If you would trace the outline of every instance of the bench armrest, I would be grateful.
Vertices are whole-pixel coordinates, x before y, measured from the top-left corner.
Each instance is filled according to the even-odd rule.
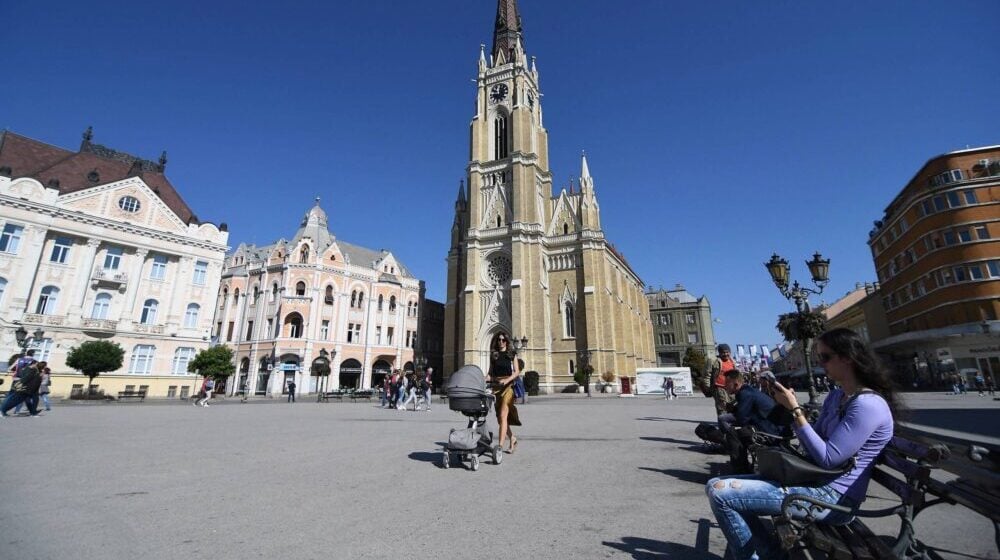
[[[806,502],[812,504],[808,509],[807,515],[811,521],[813,512],[820,509],[828,509],[849,515],[854,514],[852,509],[841,505],[827,502],[814,497],[802,494],[789,494],[783,499],[781,509],[784,516],[791,519],[790,511],[794,502]]]

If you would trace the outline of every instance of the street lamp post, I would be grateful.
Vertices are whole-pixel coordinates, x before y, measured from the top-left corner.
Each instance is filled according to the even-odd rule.
[[[328,379],[331,372],[330,364],[332,363],[332,357],[336,355],[336,350],[331,354],[325,349],[319,349],[319,357],[313,360],[312,370],[317,376],[317,402],[321,402],[325,389],[325,384],[321,382],[321,379]]]
[[[17,343],[21,349],[22,353],[26,352],[27,347],[35,341],[41,341],[44,337],[44,331],[39,327],[33,332],[32,332],[30,337],[26,328],[21,324],[15,331],[15,336]]]
[[[811,260],[806,262],[811,275],[811,279],[817,290],[801,286],[796,280],[789,287],[789,279],[790,269],[788,261],[773,253],[771,259],[765,265],[775,285],[779,291],[786,299],[794,301],[799,318],[810,311],[810,306],[808,300],[809,294],[820,295],[829,282],[829,259],[823,259],[820,253],[816,252]],[[817,396],[809,352],[809,338],[803,335],[800,338],[808,382],[809,404],[816,404]]]

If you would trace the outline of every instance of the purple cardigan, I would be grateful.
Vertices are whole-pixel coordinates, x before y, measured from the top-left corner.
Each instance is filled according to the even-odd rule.
[[[887,402],[878,393],[868,392],[858,395],[843,412],[842,419],[839,408],[845,397],[843,390],[838,388],[832,391],[825,400],[821,413],[815,424],[795,428],[800,441],[817,465],[826,468],[834,468],[844,463],[851,457],[855,457],[856,465],[850,472],[834,480],[830,485],[839,492],[860,504],[865,498],[875,460],[893,436],[893,419]]]

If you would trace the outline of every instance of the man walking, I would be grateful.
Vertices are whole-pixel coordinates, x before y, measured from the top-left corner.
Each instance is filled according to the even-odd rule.
[[[425,398],[425,411],[430,411],[432,392],[432,386],[433,382],[432,379],[433,367],[427,367],[425,371],[422,387]]]
[[[717,347],[718,357],[712,363],[711,368],[706,368],[708,374],[702,376],[701,382],[702,390],[706,396],[710,396],[714,399],[717,416],[726,413],[726,405],[730,402],[730,398],[725,388],[725,373],[736,370],[736,365],[731,356],[731,351],[728,344],[721,344]]]
[[[203,396],[200,400],[195,403],[198,406],[207,407],[209,406],[208,402],[211,398],[212,392],[214,388],[214,380],[210,377],[206,377],[203,383],[202,392]]]
[[[288,388],[288,394],[287,403],[295,403],[295,393],[297,385],[293,379],[289,381],[287,388]]]

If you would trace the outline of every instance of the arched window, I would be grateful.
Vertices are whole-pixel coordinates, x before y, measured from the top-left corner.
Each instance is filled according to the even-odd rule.
[[[249,372],[250,366],[250,358],[245,357],[241,360],[240,369],[240,373],[245,374]]]
[[[389,312],[393,314],[396,310],[397,305],[396,304],[396,298],[395,296],[391,296],[389,302]]]
[[[571,302],[567,301],[564,306],[565,310],[564,316],[565,326],[565,333],[566,337],[571,338],[575,337],[575,310],[573,305]]]
[[[42,288],[36,307],[36,313],[41,314],[50,315],[55,313],[59,293],[59,289],[53,286],[46,286]]]
[[[325,290],[325,294],[324,303],[331,305],[334,303],[334,297],[333,286],[328,285]]]
[[[354,308],[357,305],[358,293],[355,289],[353,292],[352,290],[351,298],[350,307]]]
[[[277,301],[278,297],[279,290],[277,282],[272,285],[271,302]]]
[[[259,300],[260,294],[260,290],[259,285],[255,284],[253,288],[253,304],[257,304]]]
[[[377,305],[377,310],[382,312],[383,308],[384,300],[382,295],[381,294],[378,296]]]
[[[92,309],[91,318],[104,320],[107,319],[112,298],[111,294],[105,293],[101,293],[96,296]]]
[[[364,297],[364,292],[359,292],[358,299],[358,306],[359,308],[363,307]]]
[[[232,304],[235,308],[238,304],[238,302],[240,294],[240,291],[237,287],[234,291],[234,295],[233,299]]]
[[[0,278],[0,305],[1,303],[2,305],[7,285],[7,280],[4,278]]]
[[[496,221],[497,227],[501,227],[502,225],[502,220],[500,215],[498,215]]]
[[[296,284],[296,288],[295,292],[297,296],[304,296],[306,291],[306,286],[305,282],[301,281],[300,281]]]
[[[494,159],[502,159],[508,157],[508,145],[507,122],[506,117],[502,115],[498,115],[494,120],[494,131],[495,135],[494,140]]]
[[[310,250],[308,245],[303,245],[300,251],[300,263],[304,264],[308,262],[310,254]]]
[[[568,234],[568,224],[564,223],[563,226],[563,231],[564,235]]]
[[[285,332],[287,337],[292,338],[301,338],[303,334],[303,317],[298,313],[290,313],[286,318],[284,322],[285,324]]]
[[[153,299],[147,299],[144,303],[140,319],[140,323],[144,325],[151,325],[156,323],[158,304],[157,300]]]
[[[199,305],[195,303],[189,303],[186,309],[184,321],[184,328],[197,328],[200,309]]]

